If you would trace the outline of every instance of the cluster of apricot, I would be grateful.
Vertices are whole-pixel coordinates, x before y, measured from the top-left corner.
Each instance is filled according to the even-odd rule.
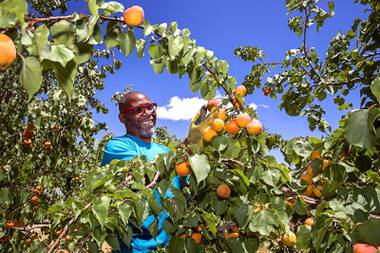
[[[179,235],[179,238],[184,239],[190,238],[189,237],[193,239],[197,245],[200,245],[202,241],[202,235],[201,233],[203,230],[204,229],[203,226],[198,226],[194,228],[190,236],[186,233]]]
[[[304,190],[304,195],[308,196],[309,197],[314,197],[321,198],[322,196],[322,190],[323,186],[322,185],[318,185],[316,186],[313,181],[313,179],[317,174],[313,169],[312,165],[308,163],[308,165],[305,172],[301,175],[300,179],[306,183],[307,187],[305,191]],[[329,166],[330,161],[327,159],[322,159],[321,154],[319,150],[314,150],[311,155],[311,160],[322,160],[322,164],[320,168],[322,172],[323,171]]]
[[[23,134],[23,145],[25,149],[29,149],[30,148],[32,144],[32,140],[33,130],[34,128],[33,124],[29,123]]]
[[[209,142],[211,141],[213,137],[220,133],[226,132],[230,135],[235,135],[239,133],[242,128],[245,128],[250,135],[258,135],[262,132],[263,128],[262,124],[259,120],[255,119],[251,119],[249,115],[245,113],[241,113],[234,118],[225,123],[227,119],[227,113],[225,108],[219,108],[217,112],[216,117],[207,128],[203,131],[202,136],[204,141]],[[234,91],[234,100],[234,104],[239,104],[238,108],[240,108],[241,104],[236,98],[236,96],[244,97],[246,94],[246,87],[242,85],[237,87]],[[208,102],[207,106],[210,112],[216,107],[220,107],[220,100],[216,99],[213,99]]]
[[[33,206],[38,206],[39,202],[40,195],[41,195],[43,191],[43,187],[39,185],[37,186],[33,189],[33,194],[30,201]]]

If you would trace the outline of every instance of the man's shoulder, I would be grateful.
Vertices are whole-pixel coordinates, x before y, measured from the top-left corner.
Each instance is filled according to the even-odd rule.
[[[134,141],[126,135],[122,135],[124,136],[118,136],[113,138],[108,141],[106,145],[106,149],[124,148],[127,147],[133,146]]]
[[[152,146],[153,144],[155,148],[164,150],[164,151],[168,152],[170,149],[166,146],[162,144],[154,142],[152,142]]]

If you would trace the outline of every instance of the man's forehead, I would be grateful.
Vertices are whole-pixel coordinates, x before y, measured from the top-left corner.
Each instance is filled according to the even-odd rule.
[[[135,106],[133,105],[147,103],[151,102],[151,101],[148,97],[141,93],[133,93],[125,96],[126,104],[128,106]]]

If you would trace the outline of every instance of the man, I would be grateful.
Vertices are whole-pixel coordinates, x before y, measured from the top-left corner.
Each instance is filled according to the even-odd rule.
[[[125,126],[127,134],[110,140],[107,144],[103,156],[102,165],[106,165],[114,159],[123,160],[130,160],[136,156],[146,156],[148,161],[153,160],[158,154],[170,151],[166,146],[152,142],[152,137],[156,123],[156,111],[157,105],[142,93],[138,92],[130,92],[124,96],[122,101],[119,104],[119,119]],[[143,223],[141,229],[142,232],[137,232],[133,234],[130,248],[121,242],[121,252],[126,253],[141,253],[149,252],[157,248],[159,245],[164,246],[168,243],[170,236],[163,230],[163,224],[167,216],[166,212],[162,211],[160,216],[156,216],[158,223],[158,232],[155,238],[149,233],[148,228],[150,224],[154,222],[154,216],[150,215]],[[180,181],[178,176],[172,180],[174,188],[180,188]],[[173,197],[173,195],[169,190],[164,197]],[[159,203],[159,193],[155,191],[156,198]]]

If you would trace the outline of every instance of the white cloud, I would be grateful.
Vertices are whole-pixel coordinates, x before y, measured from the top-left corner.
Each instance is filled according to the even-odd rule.
[[[169,104],[161,107],[157,107],[157,117],[160,119],[164,119],[177,121],[180,120],[189,120],[193,119],[193,118],[203,105],[207,103],[207,101],[203,99],[198,97],[184,98],[182,99],[176,96],[170,98]]]
[[[258,106],[254,103],[250,103],[249,106],[250,107],[254,109],[255,110],[256,110]]]
[[[262,107],[266,109],[269,109],[269,106],[264,104],[258,104],[258,105],[254,103],[250,103],[252,104],[249,104],[249,107],[253,108],[255,111],[258,107]]]

